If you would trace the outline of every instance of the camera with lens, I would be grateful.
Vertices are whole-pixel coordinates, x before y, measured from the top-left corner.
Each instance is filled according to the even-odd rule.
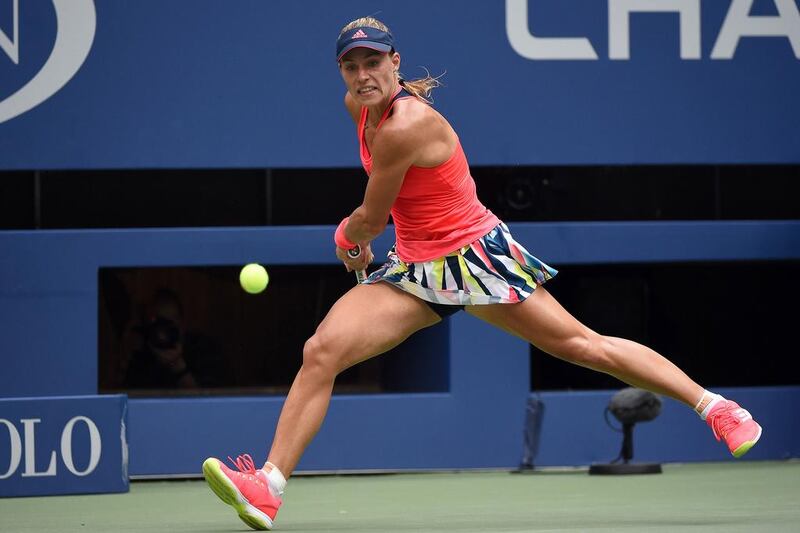
[[[181,338],[181,332],[178,324],[171,320],[163,317],[154,317],[143,327],[143,335],[148,345],[157,349],[171,349],[176,347]]]

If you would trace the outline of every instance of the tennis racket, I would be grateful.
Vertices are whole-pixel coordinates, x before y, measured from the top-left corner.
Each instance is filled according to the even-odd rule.
[[[348,256],[352,259],[358,258],[361,254],[361,249],[359,245],[355,246],[347,251]],[[356,278],[358,283],[362,283],[367,279],[367,275],[365,270],[356,270],[355,272]]]

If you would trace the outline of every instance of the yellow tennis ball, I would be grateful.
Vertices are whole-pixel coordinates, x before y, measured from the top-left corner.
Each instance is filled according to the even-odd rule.
[[[269,280],[268,274],[264,267],[256,263],[250,263],[243,267],[239,276],[240,284],[245,291],[251,294],[256,294],[261,292],[267,287]]]

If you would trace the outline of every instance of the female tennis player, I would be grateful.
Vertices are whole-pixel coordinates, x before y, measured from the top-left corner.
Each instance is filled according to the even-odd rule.
[[[407,82],[399,76],[401,60],[388,27],[369,16],[355,20],[342,29],[337,42],[337,62],[346,87],[345,105],[357,127],[361,161],[369,177],[362,204],[342,221],[335,233],[336,253],[349,270],[363,270],[373,258],[369,243],[383,232],[391,213],[396,230],[396,245],[383,266],[339,299],[304,346],[303,363],[284,403],[267,463],[258,470],[248,455],[239,456],[233,470],[214,457],[204,461],[203,470],[210,487],[225,502],[233,506],[242,520],[255,529],[271,529],[288,478],[320,427],[328,407],[336,375],[351,366],[389,350],[420,329],[436,324],[444,317],[462,310],[520,337],[560,359],[612,375],[628,384],[677,399],[695,410],[711,426],[717,439],[724,439],[734,457],[744,455],[761,436],[761,428],[744,409],[696,384],[679,368],[653,350],[628,340],[600,335],[573,318],[542,286],[557,273],[516,242],[506,226],[478,200],[464,151],[450,123],[429,104],[428,98],[437,81],[431,77]],[[353,259],[346,252],[359,247],[361,254]]]

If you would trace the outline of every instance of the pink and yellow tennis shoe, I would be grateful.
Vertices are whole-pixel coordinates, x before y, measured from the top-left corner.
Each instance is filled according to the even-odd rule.
[[[727,400],[722,400],[711,409],[706,418],[706,422],[712,429],[717,440],[724,440],[733,456],[739,458],[749,451],[759,439],[762,433],[762,428],[753,418],[749,412],[741,407],[735,402]]]
[[[252,459],[248,454],[241,455],[234,461],[229,457],[230,461],[237,467],[238,471],[227,467],[223,462],[215,458],[209,458],[204,461],[203,468],[204,477],[212,491],[225,503],[233,507],[237,512],[240,519],[255,530],[271,530],[273,526],[273,521],[281,504],[282,500],[270,491],[266,473],[262,470],[256,469]]]

